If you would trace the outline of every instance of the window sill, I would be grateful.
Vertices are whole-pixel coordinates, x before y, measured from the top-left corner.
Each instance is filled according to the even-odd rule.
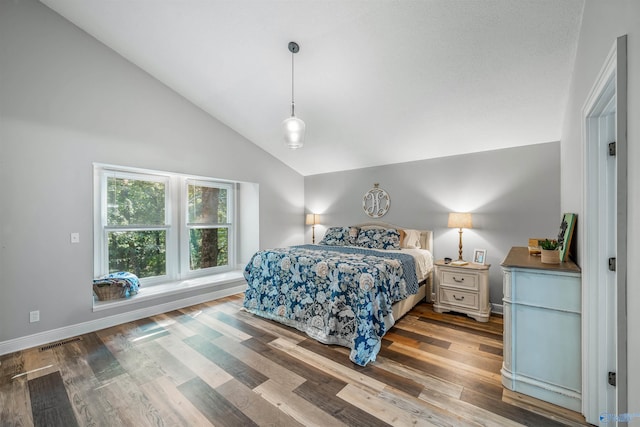
[[[130,297],[126,298],[103,301],[99,301],[94,295],[93,310],[95,312],[117,307],[121,307],[129,305],[134,305],[151,300],[169,296],[182,294],[196,290],[207,289],[214,289],[224,285],[231,284],[235,282],[244,282],[243,270],[233,270],[228,272],[181,281],[176,281],[140,288],[138,293]]]

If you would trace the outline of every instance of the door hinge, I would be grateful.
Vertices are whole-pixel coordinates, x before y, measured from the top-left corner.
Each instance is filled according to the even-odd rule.
[[[608,383],[613,386],[615,387],[616,385],[616,374],[617,373],[609,371],[611,372],[608,372]]]
[[[608,145],[608,149],[610,157],[611,156],[615,156],[616,154],[616,142],[614,141],[615,142],[610,142]]]
[[[608,269],[611,271],[616,271],[616,257],[612,257],[608,259]]]

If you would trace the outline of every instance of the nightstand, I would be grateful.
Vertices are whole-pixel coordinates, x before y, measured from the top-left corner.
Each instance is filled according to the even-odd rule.
[[[471,263],[461,266],[445,264],[443,260],[437,260],[435,264],[435,300],[433,310],[439,313],[451,311],[464,313],[480,322],[488,322],[490,314],[489,291],[489,265],[484,265]]]

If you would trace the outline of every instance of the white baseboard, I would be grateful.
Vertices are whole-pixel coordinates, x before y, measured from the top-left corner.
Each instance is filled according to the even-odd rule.
[[[42,345],[99,330],[132,321],[201,303],[244,292],[246,288],[246,281],[242,284],[232,287],[165,303],[149,307],[134,310],[119,314],[64,327],[6,341],[0,342],[0,355],[6,354]]]
[[[491,303],[491,312],[495,314],[503,315],[503,305],[501,304],[497,304]]]

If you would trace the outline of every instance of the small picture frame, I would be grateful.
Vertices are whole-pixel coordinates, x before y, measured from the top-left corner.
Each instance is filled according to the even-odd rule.
[[[476,264],[479,264],[484,265],[486,260],[486,249],[475,249],[473,254],[473,258],[472,262]]]

